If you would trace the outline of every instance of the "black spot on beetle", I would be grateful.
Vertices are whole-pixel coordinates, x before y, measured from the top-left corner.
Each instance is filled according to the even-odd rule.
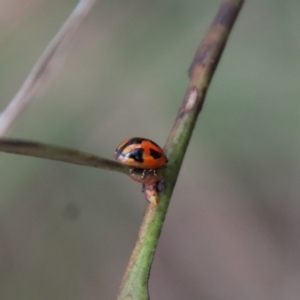
[[[162,153],[155,150],[151,148],[150,149],[150,153],[151,157],[155,158],[153,159],[158,159],[162,157]]]
[[[144,150],[145,149],[139,148],[135,149],[134,149],[125,155],[128,158],[132,159],[137,162],[141,162],[140,163],[144,162],[143,156]]]
[[[126,144],[127,145],[136,144],[140,144],[145,140],[147,139],[136,137],[135,138],[131,138]]]
[[[141,144],[143,140],[146,140],[142,138],[131,138],[133,139],[129,139],[123,146],[122,144],[122,147],[116,149],[115,154],[116,157],[120,156],[124,150],[125,149],[130,145],[137,144]]]
[[[114,157],[116,158],[120,156],[122,152],[122,149],[118,149],[118,147],[115,151]]]

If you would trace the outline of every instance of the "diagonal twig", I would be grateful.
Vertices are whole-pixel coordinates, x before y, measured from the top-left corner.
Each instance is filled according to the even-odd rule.
[[[190,78],[190,82],[180,109],[171,132],[165,146],[165,150],[169,160],[165,174],[165,190],[159,194],[159,205],[148,204],[139,232],[137,241],[131,256],[126,270],[122,280],[117,298],[119,300],[149,300],[148,286],[150,271],[154,255],[168,208],[173,190],[177,179],[184,156],[194,128],[197,119],[202,107],[208,87],[227,41],[230,32],[244,1],[242,0],[223,0],[214,21],[197,51],[189,71]]]
[[[67,20],[59,31],[49,44],[41,56],[24,82],[20,89],[0,115],[0,136],[4,136],[24,110],[46,86],[47,83],[52,79],[55,72],[61,64],[63,58],[67,51],[67,46],[69,45],[72,38],[80,27],[96,2],[96,0],[80,0],[79,2]]]

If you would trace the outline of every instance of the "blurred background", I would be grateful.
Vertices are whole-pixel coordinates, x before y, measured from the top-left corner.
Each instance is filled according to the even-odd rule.
[[[300,137],[300,34],[300,2],[296,0],[245,1],[209,90],[182,167],[155,257],[150,279],[150,297],[157,300],[204,299],[214,300],[253,299],[299,299],[300,291],[300,163],[299,159]],[[44,92],[25,112],[8,136],[70,147],[110,158],[116,147],[125,138],[136,136],[148,137],[163,146],[171,128],[188,83],[187,71],[197,47],[217,12],[220,1],[152,1],[99,1],[74,40],[66,62]],[[46,300],[113,299],[133,248],[146,203],[139,184],[120,174],[76,165],[0,153],[0,298],[7,300],[42,299]],[[22,1],[0,0],[0,110],[4,109],[19,88],[41,53],[77,4],[75,0],[32,0]]]

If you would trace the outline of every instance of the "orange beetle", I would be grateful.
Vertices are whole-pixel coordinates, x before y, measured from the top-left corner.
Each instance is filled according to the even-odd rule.
[[[145,138],[135,137],[126,140],[121,143],[117,148],[114,153],[114,158],[123,164],[137,168],[146,169],[154,169],[159,168],[165,165],[168,161],[166,156],[164,152],[161,147],[154,142]]]

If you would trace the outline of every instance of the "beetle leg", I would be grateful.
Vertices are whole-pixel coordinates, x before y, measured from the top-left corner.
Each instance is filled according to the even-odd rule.
[[[157,188],[158,192],[162,192],[160,191],[164,190],[165,186],[163,182],[164,181],[159,181],[157,184]]]
[[[144,169],[142,173],[141,178],[144,178],[146,174],[146,171],[148,170]]]
[[[142,193],[144,193],[146,189],[146,185],[144,184],[142,184]]]

